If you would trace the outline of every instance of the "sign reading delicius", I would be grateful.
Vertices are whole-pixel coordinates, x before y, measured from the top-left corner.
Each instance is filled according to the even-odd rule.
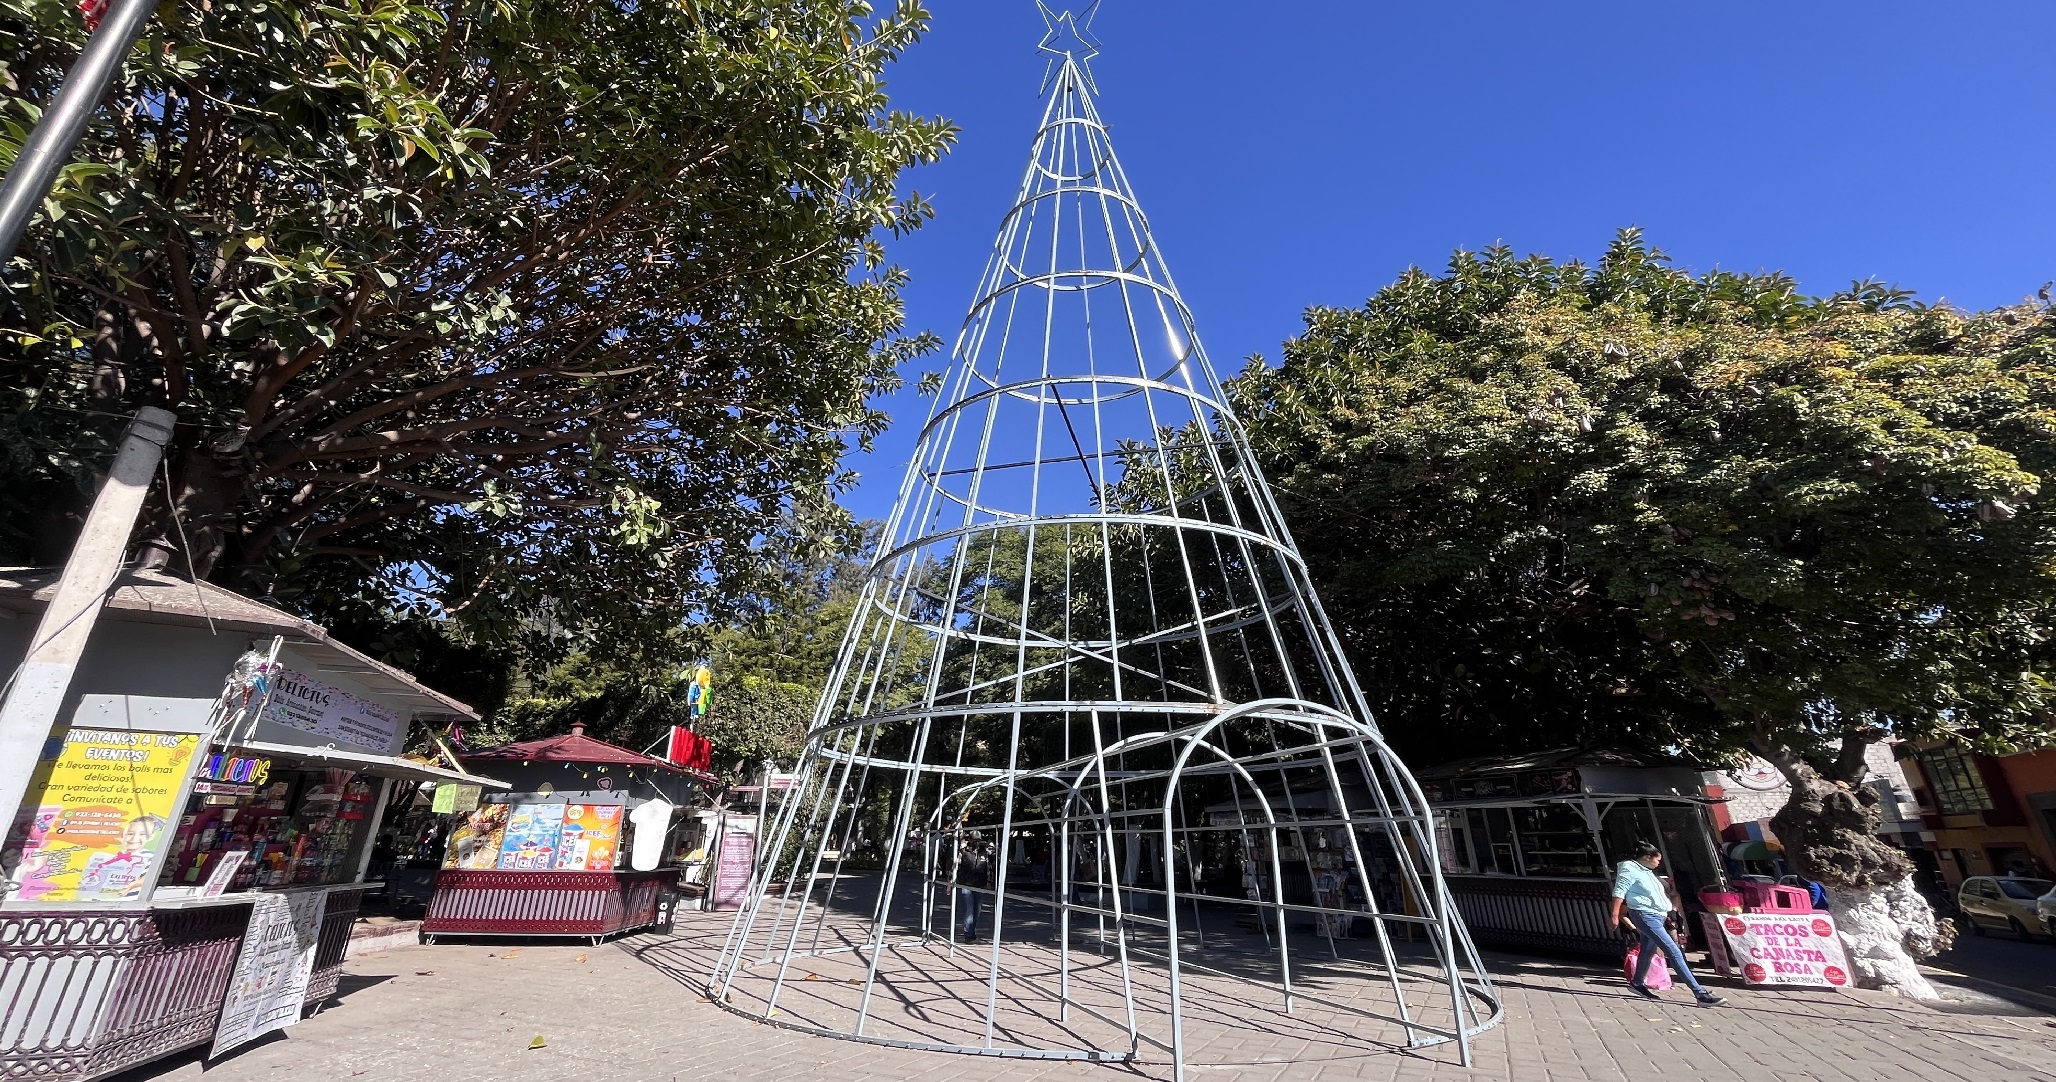
[[[289,668],[281,668],[264,711],[264,720],[388,756],[401,751],[403,721],[396,713],[344,690],[307,677]]]

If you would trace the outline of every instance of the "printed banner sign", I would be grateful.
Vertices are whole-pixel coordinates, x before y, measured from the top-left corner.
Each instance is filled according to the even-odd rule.
[[[433,795],[432,811],[439,814],[469,813],[478,807],[483,786],[456,784],[444,782],[437,785]]]
[[[515,806],[510,816],[500,851],[499,870],[549,870],[554,869],[566,804],[524,804]]]
[[[258,894],[221,1014],[209,1059],[266,1033],[290,1026],[299,1021],[312,970],[328,892],[311,891],[292,895]]]
[[[170,832],[166,829],[201,738],[190,734],[73,728],[47,743],[34,771],[8,842],[9,857],[20,854],[15,875],[19,883],[9,899],[45,903],[93,902],[140,899],[157,872],[156,865]]]
[[[263,715],[263,720],[386,755],[399,754],[404,733],[403,720],[393,711],[338,688],[311,679],[291,669],[281,668]]]
[[[570,804],[565,806],[554,869],[559,870],[612,871],[620,841],[624,807],[617,805]]]
[[[248,851],[238,850],[223,853],[208,876],[201,895],[209,898],[221,896],[230,885],[235,875],[245,862],[249,855]]]
[[[1850,984],[1849,966],[1831,916],[1820,912],[1808,914],[1701,914],[1716,971],[1725,976],[1740,975],[1748,984],[1840,988]]]
[[[444,868],[490,870],[497,868],[512,806],[507,804],[482,804],[470,812],[462,823],[453,830],[446,847]]]

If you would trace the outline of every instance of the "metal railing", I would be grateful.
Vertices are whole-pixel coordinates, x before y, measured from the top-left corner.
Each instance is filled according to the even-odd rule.
[[[248,906],[234,904],[189,910],[0,914],[0,1064],[0,1076],[87,1080],[101,1077],[211,1039],[251,912]]]
[[[338,889],[328,893],[307,993],[304,1004],[315,1004],[333,995],[338,986],[352,931],[365,890]]]

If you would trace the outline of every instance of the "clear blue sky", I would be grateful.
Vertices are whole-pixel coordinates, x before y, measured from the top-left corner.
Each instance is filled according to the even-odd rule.
[[[1453,249],[1501,243],[1559,258],[1595,258],[1618,227],[1635,224],[1687,269],[1786,270],[1809,292],[1828,293],[1870,275],[1969,308],[2017,302],[2056,276],[2056,4],[2049,0],[1799,3],[1758,0],[1412,3],[1323,0],[1260,4],[1205,0],[1106,0],[1093,27],[1105,50],[1093,65],[1116,145],[1216,364],[1234,371],[1252,353],[1274,359],[1309,305],[1356,305],[1414,264],[1439,269]],[[930,226],[890,248],[910,274],[909,323],[952,339],[1023,168],[1039,110],[1041,20],[1032,0],[929,0],[934,28],[888,75],[894,108],[949,117],[963,129],[958,149],[942,163],[905,176],[939,211]],[[897,422],[872,455],[851,456],[864,481],[843,502],[863,517],[885,517],[929,403],[908,390],[884,403]],[[909,382],[948,359],[937,355],[909,369]]]

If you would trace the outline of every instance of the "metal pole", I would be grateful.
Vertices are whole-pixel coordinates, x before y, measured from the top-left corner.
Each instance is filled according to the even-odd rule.
[[[157,5],[157,0],[114,0],[98,29],[92,33],[78,60],[53,101],[24,144],[0,188],[0,268],[8,264],[38,205],[48,194],[60,170],[67,163],[84,128]]]
[[[120,569],[129,538],[175,423],[175,414],[159,407],[142,407],[131,422],[110,473],[99,492],[59,582],[0,707],[0,823],[13,823],[95,623]]]

